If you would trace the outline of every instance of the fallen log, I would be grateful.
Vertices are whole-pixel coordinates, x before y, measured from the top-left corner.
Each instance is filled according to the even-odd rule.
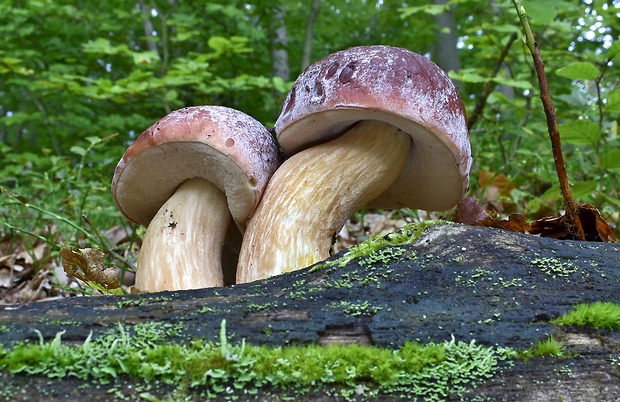
[[[581,303],[608,302],[620,304],[620,245],[614,244],[557,240],[497,230],[458,225],[439,225],[428,228],[418,239],[400,244],[340,253],[324,262],[300,271],[244,285],[222,288],[134,295],[85,297],[0,307],[0,368],[2,377],[0,396],[15,400],[206,400],[276,400],[294,397],[306,400],[385,400],[418,399],[610,401],[620,400],[620,336],[611,329],[572,325],[562,326],[551,322]],[[352,375],[347,383],[319,382],[311,386],[278,388],[272,380],[231,382],[229,387],[168,383],[151,371],[144,378],[118,373],[106,377],[101,373],[84,379],[70,371],[60,378],[48,377],[53,371],[30,370],[25,364],[18,370],[2,367],[2,358],[20,345],[52,345],[79,346],[115,335],[121,340],[109,347],[111,351],[123,339],[139,336],[145,322],[167,329],[156,333],[166,345],[187,345],[196,340],[220,347],[223,341],[241,356],[243,344],[279,348],[295,345],[355,344],[394,352],[389,356],[398,356],[407,341],[425,345],[442,345],[458,354],[465,350],[485,356],[488,370],[484,371],[480,361],[471,363],[472,379],[463,372],[442,374],[417,391],[415,379],[407,391],[396,382]],[[540,356],[525,353],[551,337],[563,345],[562,356]],[[388,235],[379,243],[403,243],[402,235]],[[95,372],[103,366],[99,359],[87,363]],[[167,359],[159,362],[163,373]],[[412,373],[402,372],[399,381]]]

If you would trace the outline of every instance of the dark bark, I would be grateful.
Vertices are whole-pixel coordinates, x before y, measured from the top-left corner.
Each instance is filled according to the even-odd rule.
[[[38,342],[37,329],[47,341],[64,329],[63,342],[82,343],[91,331],[95,337],[120,323],[128,327],[141,322],[182,323],[184,330],[179,342],[199,337],[218,342],[220,320],[226,319],[231,342],[245,341],[257,345],[272,345],[349,342],[396,348],[408,340],[424,343],[448,341],[453,336],[458,340],[490,346],[501,346],[525,350],[552,335],[564,343],[571,356],[559,358],[548,357],[512,361],[492,378],[472,389],[462,399],[481,398],[518,401],[547,400],[611,401],[620,399],[619,332],[581,327],[561,327],[551,324],[550,320],[569,311],[579,302],[610,301],[620,304],[620,246],[615,244],[563,241],[490,229],[455,225],[433,226],[413,244],[397,247],[403,251],[401,256],[388,261],[369,263],[368,259],[354,260],[343,267],[329,267],[314,271],[310,268],[258,282],[225,288],[115,297],[109,296],[70,299],[0,307],[0,323],[10,330],[2,333],[1,343],[10,348],[17,342]],[[106,392],[112,386],[130,399],[138,399],[140,381],[122,377],[110,385],[89,384],[73,378],[55,379],[22,375],[11,376],[5,373],[0,384],[0,395],[11,393],[15,400],[114,400],[115,396]],[[363,314],[346,313],[341,306],[342,301],[370,306]],[[302,400],[339,400],[318,387],[316,394],[303,396]],[[283,390],[260,390],[257,399],[276,400]],[[162,398],[175,390],[162,385],[148,392]],[[384,395],[374,400],[398,400],[398,396]]]

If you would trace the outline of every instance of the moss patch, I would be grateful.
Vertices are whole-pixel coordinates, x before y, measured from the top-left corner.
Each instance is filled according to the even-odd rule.
[[[612,302],[604,302],[598,301],[590,304],[583,303],[576,305],[573,310],[551,321],[553,323],[559,325],[571,325],[584,326],[588,325],[598,329],[620,329],[620,305]]]
[[[460,395],[494,374],[503,360],[516,356],[510,349],[482,347],[474,342],[458,342],[453,338],[447,342],[424,345],[408,342],[397,350],[361,345],[333,345],[325,347],[313,345],[278,347],[254,346],[245,343],[229,344],[226,337],[224,320],[222,324],[219,344],[196,340],[187,344],[169,343],[169,339],[183,330],[178,326],[155,324],[140,324],[128,329],[120,325],[97,339],[88,338],[83,344],[72,345],[62,342],[62,332],[49,342],[40,341],[34,344],[20,344],[10,350],[0,348],[0,369],[13,374],[42,375],[52,378],[76,377],[94,384],[111,384],[120,376],[133,378],[147,384],[157,383],[168,385],[210,398],[220,395],[238,396],[255,393],[262,388],[291,390],[294,394],[305,393],[322,387],[349,399],[355,395],[371,398],[382,393],[395,394],[408,398],[423,397],[427,400],[439,400],[451,395]]]

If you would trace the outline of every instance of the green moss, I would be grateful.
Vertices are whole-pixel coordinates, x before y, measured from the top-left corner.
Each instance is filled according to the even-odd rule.
[[[589,304],[584,303],[576,305],[571,311],[551,321],[553,323],[559,325],[564,325],[591,326],[598,329],[616,329],[620,328],[620,306],[612,302],[604,302],[599,301]]]
[[[365,397],[371,399],[380,393],[396,393],[405,397],[423,397],[427,400],[436,400],[465,392],[494,373],[502,360],[515,356],[507,349],[489,348],[471,343],[452,341],[423,345],[408,342],[396,350],[362,345],[333,345],[324,347],[316,345],[278,347],[254,346],[242,342],[235,345],[228,343],[223,322],[218,344],[198,340],[185,344],[170,342],[170,338],[183,330],[177,326],[157,324],[140,324],[129,330],[121,326],[95,339],[90,337],[81,345],[64,344],[60,332],[52,341],[18,345],[10,350],[0,348],[0,369],[12,374],[43,375],[53,378],[74,376],[93,384],[109,384],[121,376],[131,377],[144,384],[164,384],[191,392],[201,392],[206,399],[223,394],[232,396],[256,392],[261,388],[287,390],[296,394],[323,388],[328,392],[337,392],[347,399],[362,389]]]
[[[564,349],[564,345],[553,337],[549,336],[546,340],[541,341],[534,347],[523,352],[519,353],[519,356],[527,360],[528,359],[535,356],[542,357],[546,356],[553,357],[559,357],[566,356],[566,354],[563,349]]]

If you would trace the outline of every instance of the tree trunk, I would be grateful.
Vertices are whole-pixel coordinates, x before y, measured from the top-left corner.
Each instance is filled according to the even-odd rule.
[[[310,65],[312,57],[312,48],[314,33],[314,26],[319,12],[320,4],[320,0],[312,0],[310,7],[310,11],[306,20],[305,36],[304,41],[301,70],[302,71],[308,66]]]
[[[533,347],[551,335],[565,345],[565,357],[512,358],[503,362],[485,379],[473,382],[456,394],[448,392],[443,399],[458,400],[566,401],[620,401],[620,331],[582,326],[562,327],[550,323],[552,319],[568,312],[578,303],[609,301],[620,304],[620,246],[615,244],[563,241],[490,229],[457,225],[431,226],[420,238],[410,244],[385,248],[345,264],[310,268],[258,282],[224,288],[123,296],[87,297],[0,307],[0,342],[9,350],[19,342],[39,343],[39,332],[43,341],[48,342],[61,330],[63,344],[82,344],[91,332],[93,340],[122,323],[128,334],[139,323],[158,323],[182,326],[182,331],[167,342],[187,342],[200,337],[219,343],[220,324],[224,318],[231,343],[276,346],[307,344],[353,343],[397,349],[407,341],[443,343],[451,339],[491,347],[506,347],[523,350]],[[135,398],[147,389],[151,399],[200,400],[200,389],[161,382],[156,378],[147,384],[144,379],[117,375],[110,384],[79,380],[74,377],[58,378],[1,372],[0,395],[11,395],[10,400],[107,401]],[[306,394],[299,394],[298,390],[257,387],[255,396],[247,394],[243,390],[229,389],[213,400],[279,400],[289,395],[301,400],[342,401],[332,385],[317,384]],[[375,401],[402,400],[399,394],[380,389]],[[366,382],[362,385],[347,384],[357,391],[372,390],[380,384]],[[329,260],[342,258],[342,252]]]
[[[438,26],[436,29],[436,38],[434,46],[433,58],[436,64],[447,72],[452,71],[459,72],[460,68],[460,63],[457,48],[458,39],[454,12],[453,7],[451,7],[442,13],[437,14],[433,16],[434,23]],[[433,4],[444,5],[448,3],[448,0],[433,0]]]
[[[156,42],[153,39],[153,33],[155,30],[152,22],[150,17],[151,13],[151,9],[147,6],[144,0],[138,0],[139,7],[143,15],[143,28],[148,49],[158,54],[159,54]]]
[[[281,0],[274,3],[272,7],[272,23],[273,27],[272,48],[272,68],[274,76],[282,78],[284,81],[288,81],[290,77],[290,71],[288,59],[287,42],[287,31],[285,23],[286,9],[283,1]]]

